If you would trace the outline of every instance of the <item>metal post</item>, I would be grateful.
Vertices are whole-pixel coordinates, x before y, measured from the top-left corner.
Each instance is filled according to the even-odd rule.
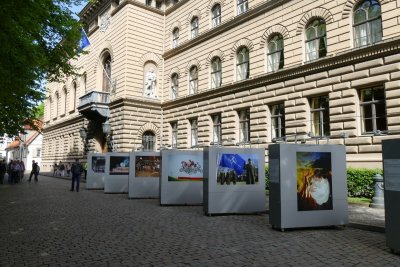
[[[383,189],[384,189],[383,181],[383,177],[379,174],[378,173],[373,177],[374,183],[374,198],[373,196],[372,201],[369,206],[369,207],[373,208],[384,209],[384,193]]]

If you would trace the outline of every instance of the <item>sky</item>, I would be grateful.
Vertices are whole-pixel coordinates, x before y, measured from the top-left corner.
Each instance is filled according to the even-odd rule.
[[[76,14],[78,14],[83,8],[87,3],[89,1],[82,1],[81,5],[76,5],[71,8],[71,11]],[[77,15],[75,16],[78,20],[79,19]]]

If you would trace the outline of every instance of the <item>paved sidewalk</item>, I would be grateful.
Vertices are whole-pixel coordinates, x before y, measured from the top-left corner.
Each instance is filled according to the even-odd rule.
[[[16,185],[0,185],[0,266],[165,266],[169,267],[186,266],[372,266],[400,266],[400,255],[392,254],[385,244],[385,237],[383,233],[360,230],[351,227],[341,228],[317,228],[285,231],[284,233],[270,229],[268,214],[205,217],[201,207],[197,206],[160,207],[157,200],[129,200],[124,194],[105,194],[100,190],[84,190],[84,183],[79,193],[69,191],[70,184],[68,180],[40,176],[38,183],[24,181]]]

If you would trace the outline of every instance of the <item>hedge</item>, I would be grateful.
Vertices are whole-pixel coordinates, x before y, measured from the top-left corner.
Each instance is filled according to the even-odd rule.
[[[351,167],[347,169],[347,176],[348,196],[353,197],[359,197],[372,198],[374,194],[374,188],[373,183],[374,185],[373,177],[376,173],[383,174],[382,169],[378,169],[356,168],[351,168]],[[269,167],[268,164],[265,168],[265,189],[269,191]]]

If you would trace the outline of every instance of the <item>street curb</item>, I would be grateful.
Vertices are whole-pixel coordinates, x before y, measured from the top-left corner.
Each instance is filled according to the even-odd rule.
[[[358,229],[363,230],[370,231],[374,232],[385,233],[385,227],[376,226],[363,224],[357,223],[353,223],[351,221],[348,225],[349,227]]]

